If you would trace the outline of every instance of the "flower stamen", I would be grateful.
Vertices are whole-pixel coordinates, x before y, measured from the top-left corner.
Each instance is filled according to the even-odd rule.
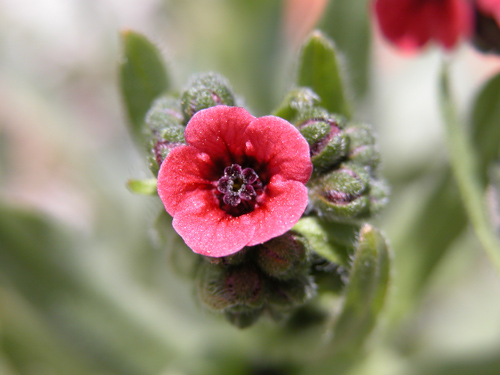
[[[240,205],[243,201],[248,202],[252,202],[262,190],[262,184],[256,172],[251,168],[242,169],[241,165],[233,164],[224,169],[224,175],[218,180],[217,189],[221,194],[222,202],[226,205],[233,207]]]

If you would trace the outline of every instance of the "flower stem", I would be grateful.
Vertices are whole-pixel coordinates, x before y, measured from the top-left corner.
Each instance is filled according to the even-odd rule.
[[[451,167],[461,195],[463,203],[472,226],[480,242],[486,253],[497,270],[500,274],[500,243],[489,221],[484,198],[485,189],[481,185],[478,173],[477,155],[464,128],[460,122],[453,102],[451,96],[447,65],[444,65],[441,78],[440,93],[442,115],[444,119],[445,131],[447,145]]]

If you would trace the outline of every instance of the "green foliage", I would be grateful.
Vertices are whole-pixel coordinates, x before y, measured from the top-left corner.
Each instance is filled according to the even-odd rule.
[[[368,224],[361,229],[358,246],[355,251],[353,263],[345,293],[342,309],[333,328],[334,336],[332,345],[335,354],[347,353],[354,355],[375,326],[376,320],[384,304],[389,282],[390,270],[390,261],[387,244],[381,233]]]
[[[147,38],[140,34],[132,31],[127,30],[121,33],[123,48],[123,56],[120,65],[120,81],[121,91],[130,122],[132,133],[137,139],[142,139],[142,126],[147,112],[155,99],[169,88],[169,79],[160,53],[157,49]]]
[[[343,72],[336,48],[331,41],[318,31],[314,31],[303,46],[299,60],[299,65],[297,81],[298,86],[309,87],[320,97],[320,105],[329,111],[335,113],[340,114],[348,118],[351,118],[351,111],[345,88],[345,80],[343,77]]]
[[[498,160],[500,155],[500,83],[500,74],[497,74],[486,83],[476,97],[471,118],[470,120],[473,140],[476,152],[478,156],[479,172],[484,185],[487,179],[488,169],[492,162]]]
[[[155,195],[157,191],[157,180],[154,178],[150,179],[141,179],[143,180],[132,179],[127,182],[127,187],[133,192],[137,194],[144,195]]]
[[[349,80],[356,98],[362,97],[366,92],[368,88],[372,31],[369,12],[371,4],[369,0],[333,0],[328,2],[327,8],[318,26],[326,35],[334,40],[337,47],[345,56]]]

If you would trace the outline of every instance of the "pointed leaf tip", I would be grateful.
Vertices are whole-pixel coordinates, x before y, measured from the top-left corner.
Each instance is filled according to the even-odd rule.
[[[302,47],[299,59],[299,65],[297,83],[299,86],[311,88],[321,98],[320,105],[333,113],[341,114],[348,118],[351,118],[351,113],[350,104],[348,103],[343,72],[336,48],[331,40],[330,40],[319,31],[315,30],[310,35]]]
[[[131,130],[134,137],[142,139],[142,129],[144,118],[152,103],[157,97],[168,89],[169,85],[167,72],[165,68],[161,54],[155,46],[144,36],[131,30],[125,29],[120,32],[123,46],[123,56],[120,62],[120,81],[121,91],[124,102],[131,126]]]

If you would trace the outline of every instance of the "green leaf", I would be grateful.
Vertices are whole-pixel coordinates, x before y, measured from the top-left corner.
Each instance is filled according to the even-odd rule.
[[[316,253],[328,260],[337,264],[343,263],[338,251],[328,240],[328,233],[319,223],[317,219],[313,217],[303,217],[292,229],[305,236]]]
[[[488,168],[494,160],[498,160],[499,156],[500,144],[500,72],[486,83],[476,98],[471,117],[472,137],[478,157],[479,171],[483,183],[486,183]]]
[[[359,243],[356,250],[348,284],[346,288],[343,306],[341,311],[335,322],[333,331],[334,335],[332,343],[335,354],[346,353],[355,354],[375,326],[379,314],[384,304],[386,293],[388,288],[390,269],[390,262],[387,244],[383,236],[374,228],[367,224],[361,230]]]
[[[122,60],[120,64],[120,82],[122,94],[134,136],[139,139],[142,139],[142,127],[145,115],[155,99],[169,88],[169,81],[165,67],[160,53],[156,47],[142,35],[128,30],[121,33],[124,52]]]
[[[445,126],[447,146],[450,162],[461,196],[462,200],[470,221],[475,232],[490,260],[500,274],[500,243],[489,221],[484,199],[485,191],[485,186],[481,182],[478,165],[479,165],[477,155],[469,137],[462,125],[457,113],[452,97],[447,66],[445,64],[441,78],[440,103]]]
[[[157,192],[157,181],[154,177],[150,179],[137,180],[133,179],[129,180],[127,183],[128,188],[134,193],[142,195],[155,195]]]
[[[314,31],[304,44],[299,59],[299,65],[297,83],[300,86],[311,88],[320,98],[320,105],[333,113],[341,114],[348,118],[351,118],[351,110],[347,98],[341,65],[338,57],[338,53],[332,41],[331,41],[318,31]]]
[[[370,61],[370,46],[372,38],[372,26],[370,20],[370,0],[336,0],[334,1],[329,1],[318,28],[322,30],[326,35],[334,40],[338,49],[344,54],[348,65],[349,81],[352,85],[356,98],[362,97],[366,92],[368,85]]]
[[[343,266],[350,269],[350,258],[357,243],[359,231],[359,226],[355,224],[348,224],[326,221],[313,217],[303,217],[292,229],[305,236],[316,253],[328,260],[332,262]]]

